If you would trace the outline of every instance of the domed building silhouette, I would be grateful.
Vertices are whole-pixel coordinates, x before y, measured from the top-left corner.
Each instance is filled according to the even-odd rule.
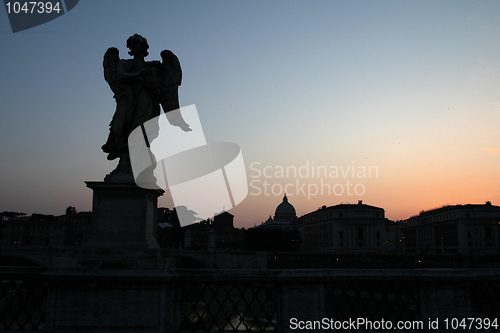
[[[293,228],[293,224],[297,219],[296,212],[294,206],[288,202],[288,199],[285,192],[282,202],[277,206],[275,211],[274,220],[270,215],[268,219],[258,227],[268,229],[277,229],[288,230]]]
[[[283,222],[283,221],[292,222],[296,220],[297,220],[296,212],[294,206],[288,202],[288,199],[285,192],[283,199],[283,202],[278,205],[275,211],[274,221],[278,221]]]

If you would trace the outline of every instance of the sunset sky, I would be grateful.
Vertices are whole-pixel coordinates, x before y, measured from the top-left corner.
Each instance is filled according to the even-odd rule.
[[[115,108],[113,95],[103,77],[102,59],[107,47],[116,46],[122,58],[129,58],[126,39],[136,32],[147,38],[150,46],[148,60],[160,60],[160,50],[170,49],[179,57],[183,71],[183,83],[179,90],[181,106],[196,105],[207,140],[233,142],[241,147],[247,170],[249,194],[241,204],[230,211],[235,217],[235,227],[250,227],[267,219],[281,201],[285,189],[299,216],[325,205],[362,202],[384,208],[389,219],[405,219],[422,211],[447,204],[500,203],[500,1],[259,1],[193,1],[83,0],[68,13],[50,22],[22,32],[12,33],[5,9],[0,11],[0,113],[0,210],[61,215],[70,204],[80,211],[91,210],[92,192],[83,182],[100,180],[117,165],[107,160],[100,148],[107,138],[109,124]],[[160,200],[160,206],[173,207],[167,192]],[[312,171],[328,170],[317,176]]]

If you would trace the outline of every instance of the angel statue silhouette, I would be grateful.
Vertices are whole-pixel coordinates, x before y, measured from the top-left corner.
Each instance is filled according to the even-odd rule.
[[[170,124],[180,127],[184,131],[191,131],[190,127],[183,119],[179,109],[178,87],[182,84],[182,73],[179,60],[171,51],[165,50],[160,53],[162,61],[145,61],[144,59],[148,54],[149,46],[145,37],[135,34],[129,37],[126,44],[132,59],[120,59],[118,49],[114,47],[109,48],[106,52],[103,59],[104,77],[113,92],[116,103],[116,109],[111,121],[109,135],[106,143],[102,146],[102,150],[108,154],[107,159],[112,160],[119,158],[119,162],[115,170],[105,177],[105,181],[133,181],[132,171],[127,141],[131,132],[148,121],[160,115],[160,104]],[[150,142],[159,134],[149,131],[145,142]],[[147,134],[142,126],[144,137]]]

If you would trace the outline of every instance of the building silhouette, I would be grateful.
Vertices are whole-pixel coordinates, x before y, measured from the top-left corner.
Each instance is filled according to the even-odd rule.
[[[403,221],[393,222],[385,217],[385,209],[365,204],[360,200],[357,204],[340,204],[329,207],[325,206],[297,218],[295,209],[285,194],[282,201],[276,207],[274,217],[253,228],[247,230],[234,227],[234,216],[225,210],[213,218],[181,228],[175,209],[159,208],[157,228],[157,239],[161,248],[217,249],[221,250],[244,249],[259,251],[263,250],[349,252],[375,253],[385,251],[392,251],[411,254],[474,254],[479,255],[500,254],[500,206],[492,205],[489,201],[484,204],[453,205],[424,211]],[[0,227],[3,248],[65,248],[83,246],[86,241],[92,216],[92,212],[78,212],[72,207],[68,207],[65,215],[58,216],[35,214],[28,216],[21,215],[2,220]]]
[[[377,207],[363,204],[361,200],[356,204],[340,204],[328,207],[324,206],[313,212],[306,214],[299,218],[299,230],[302,235],[302,250],[326,250],[349,251],[384,251],[392,248],[394,240],[398,235],[393,235],[388,227],[394,223],[385,218],[385,214],[384,209]]]
[[[65,216],[61,218],[64,220],[64,246],[69,247],[74,246],[78,246],[82,245],[87,242],[88,230],[89,230],[92,216],[92,212],[77,212],[75,208],[71,206],[67,208]]]
[[[282,202],[276,207],[274,219],[269,216],[268,220],[267,220],[257,227],[259,228],[268,229],[291,230],[296,229],[296,225],[297,219],[296,212],[294,206],[289,202],[285,192]]]
[[[301,243],[301,238],[297,228],[298,226],[296,212],[294,207],[288,200],[286,194],[284,194],[282,202],[276,207],[275,212],[274,219],[269,216],[268,220],[257,226],[246,231],[245,236],[245,247],[251,250],[260,251],[290,251],[299,250]]]
[[[234,227],[234,216],[226,211],[224,211],[214,216],[213,220],[206,220],[183,227],[183,246],[188,248],[197,249],[205,249],[210,248],[215,249],[239,249],[244,247],[244,230]]]
[[[3,247],[10,247],[53,248],[58,248],[74,246],[79,246],[85,243],[86,237],[86,232],[90,224],[91,216],[91,212],[78,212],[71,206],[67,208],[65,215],[58,216],[38,214],[34,214],[17,218],[2,222],[3,236]]]
[[[474,204],[445,206],[440,208],[425,211],[402,222],[401,227],[405,252],[411,252],[432,254],[441,253],[498,254],[500,247],[500,207],[492,205],[489,201],[482,205]]]

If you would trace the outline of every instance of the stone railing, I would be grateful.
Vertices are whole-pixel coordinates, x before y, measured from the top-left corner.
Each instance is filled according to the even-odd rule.
[[[380,324],[389,322],[394,330],[397,323],[404,323],[404,332],[445,331],[445,323],[453,318],[488,318],[492,320],[500,315],[500,270],[235,270],[159,270],[155,269],[131,270],[126,269],[46,270],[21,267],[0,269],[0,331],[55,332],[171,332],[250,331],[292,332],[294,328],[305,328],[309,332],[319,332],[324,328],[384,332]],[[353,322],[360,324],[364,320],[364,326],[353,326]]]

